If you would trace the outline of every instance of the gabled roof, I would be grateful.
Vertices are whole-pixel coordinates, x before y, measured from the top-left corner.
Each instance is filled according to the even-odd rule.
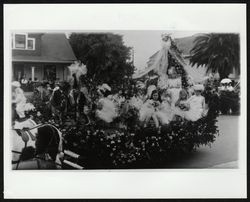
[[[195,42],[194,42],[197,37],[203,34],[200,33],[198,34],[196,34],[191,36],[180,38],[176,38],[175,41],[178,48],[183,54],[184,55],[188,56],[189,55],[191,50],[194,46]]]
[[[65,63],[70,63],[73,61],[77,60],[70,44],[64,33],[46,33],[41,36],[41,55],[34,55],[36,56],[30,55],[17,55],[13,56],[13,61],[37,62],[44,62]]]

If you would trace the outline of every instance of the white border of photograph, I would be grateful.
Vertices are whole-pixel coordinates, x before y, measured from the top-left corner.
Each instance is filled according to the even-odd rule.
[[[240,4],[132,4],[64,4],[4,4],[4,11],[4,198],[11,198],[245,198],[247,193],[246,186],[246,68],[246,4]],[[240,33],[241,51],[241,111],[239,133],[239,169],[166,169],[144,170],[99,170],[67,171],[63,170],[49,171],[15,171],[11,170],[10,140],[11,120],[11,34],[13,30],[24,31],[61,31],[100,30],[166,30],[210,32],[233,32]]]

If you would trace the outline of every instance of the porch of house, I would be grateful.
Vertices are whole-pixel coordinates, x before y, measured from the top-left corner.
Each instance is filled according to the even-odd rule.
[[[24,76],[27,80],[34,81],[42,81],[46,80],[48,81],[63,80],[67,80],[68,75],[69,73],[67,67],[71,64],[67,63],[33,63],[19,62],[17,63],[13,62],[13,68],[12,70],[13,80],[17,80],[20,81]]]

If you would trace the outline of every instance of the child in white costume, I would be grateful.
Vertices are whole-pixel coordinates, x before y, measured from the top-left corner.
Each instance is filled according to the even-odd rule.
[[[182,89],[179,93],[179,99],[176,101],[174,111],[175,115],[180,116],[182,118],[186,118],[186,113],[190,108],[190,106],[188,102],[188,94],[186,90]]]
[[[153,118],[153,119],[155,123],[156,128],[159,128],[159,121],[157,115],[158,109],[159,111],[160,101],[159,95],[157,91],[158,90],[153,90],[151,95],[150,99],[147,100],[143,105],[139,113],[140,113],[139,120],[144,123],[144,127],[146,127],[150,119]]]
[[[171,93],[167,90],[165,90],[162,95],[161,98],[162,102],[159,108],[159,111],[157,112],[157,116],[159,120],[162,125],[168,124],[169,122],[173,120],[174,112],[173,114],[172,99]]]
[[[104,86],[104,88],[99,91],[100,95],[100,98],[98,102],[98,108],[96,111],[96,116],[100,119],[106,122],[107,123],[111,123],[117,116],[117,109],[115,104],[112,100],[112,96],[111,98],[110,93],[111,88],[106,84],[105,85],[107,85],[107,88]]]
[[[205,103],[205,99],[201,94],[201,93],[204,89],[204,86],[202,85],[195,85],[194,87],[195,95],[191,96],[188,100],[189,106],[190,104],[190,108],[187,112],[186,110],[185,117],[186,119],[192,121],[196,121],[206,114]]]

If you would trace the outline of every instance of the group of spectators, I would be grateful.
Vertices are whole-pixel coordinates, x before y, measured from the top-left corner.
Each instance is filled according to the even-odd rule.
[[[17,81],[19,81],[24,92],[33,92],[39,85],[44,84],[49,84],[52,88],[55,85],[56,81],[56,80],[51,80],[43,79],[41,82],[36,76],[33,81],[32,78],[27,79],[26,76],[27,75],[23,75],[21,79],[19,80]],[[56,79],[58,80],[60,79]]]

